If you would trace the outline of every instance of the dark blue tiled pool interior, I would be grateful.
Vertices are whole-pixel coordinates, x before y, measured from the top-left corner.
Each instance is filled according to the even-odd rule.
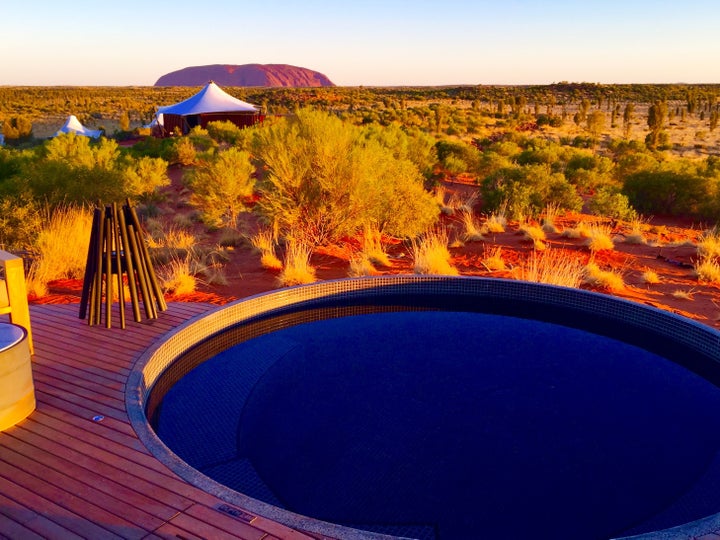
[[[720,506],[718,388],[691,370],[713,379],[717,367],[661,333],[610,319],[602,313],[576,311],[530,302],[485,301],[453,295],[424,296],[421,301],[405,295],[378,298],[332,300],[310,310],[282,310],[222,332],[244,334],[237,344],[191,370],[169,371],[157,385],[164,397],[150,412],[161,438],[178,456],[217,481],[265,502],[323,520],[399,536],[438,538],[506,537],[510,526],[513,537],[554,538],[604,538],[676,525],[714,513]]]

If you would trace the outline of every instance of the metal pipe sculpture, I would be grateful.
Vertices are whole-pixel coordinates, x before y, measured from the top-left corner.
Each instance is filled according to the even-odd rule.
[[[114,295],[114,277],[117,288],[121,329],[126,327],[125,316],[124,283],[127,283],[135,322],[141,322],[140,300],[142,301],[146,318],[153,319],[158,318],[158,312],[166,310],[167,306],[157,279],[139,220],[134,210],[128,202],[120,208],[114,203],[102,209],[99,204],[94,211],[79,313],[79,318],[83,319],[88,316],[88,325],[101,325],[103,298],[105,302],[105,327],[112,328],[112,303]]]

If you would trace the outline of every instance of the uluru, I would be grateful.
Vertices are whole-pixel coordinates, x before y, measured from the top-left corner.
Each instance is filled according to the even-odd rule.
[[[247,64],[241,65],[216,64],[210,65],[188,67],[165,74],[158,79],[154,86],[202,86],[211,80],[222,86],[284,87],[326,87],[335,85],[326,75],[310,69],[284,64]]]

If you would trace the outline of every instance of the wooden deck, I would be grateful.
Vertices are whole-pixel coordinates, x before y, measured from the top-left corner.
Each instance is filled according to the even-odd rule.
[[[78,304],[31,306],[31,316],[35,345],[33,372],[38,409],[26,420],[0,434],[0,537],[13,539],[52,538],[64,539],[79,538],[176,538],[306,539],[314,538],[260,516],[239,519],[219,510],[225,503],[182,480],[151,455],[136,436],[126,414],[124,396],[126,380],[136,360],[148,346],[168,331],[188,319],[212,309],[210,304],[174,303],[155,320],[136,323],[129,319],[127,329],[113,328],[90,326],[78,317]]]

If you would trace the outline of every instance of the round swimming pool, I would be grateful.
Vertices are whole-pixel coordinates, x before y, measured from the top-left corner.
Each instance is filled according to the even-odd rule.
[[[416,538],[606,538],[647,533],[671,527],[699,530],[699,521],[720,509],[720,391],[713,383],[718,381],[718,333],[674,315],[594,293],[519,282],[473,278],[405,277],[335,281],[275,292],[231,305],[184,327],[145,355],[135,372],[144,381],[128,399],[129,410],[141,409],[135,426],[150,448],[181,474],[229,501],[293,526],[341,538],[393,536]]]

